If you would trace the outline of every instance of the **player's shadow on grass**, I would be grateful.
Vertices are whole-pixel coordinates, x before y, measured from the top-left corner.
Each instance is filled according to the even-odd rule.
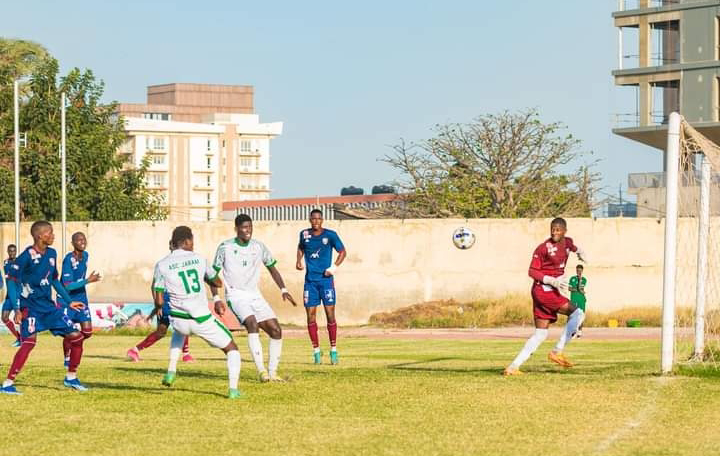
[[[422,366],[426,364],[449,361],[475,361],[466,358],[448,357],[444,357],[440,358],[436,358],[410,362],[393,364],[386,366],[387,369],[404,371],[407,372],[439,372],[456,373],[477,374],[475,373],[496,374],[502,371],[502,368],[494,367],[472,368],[431,367]]]
[[[118,360],[123,361],[129,359],[124,356],[101,355],[100,355],[83,355],[83,359],[99,359],[114,360]]]
[[[113,367],[114,370],[123,372],[124,373],[134,373],[151,374],[159,376],[164,375],[167,371],[161,368],[137,367],[129,368],[131,367]],[[227,375],[216,375],[198,371],[196,370],[181,370],[178,376],[190,378],[209,379],[227,378]]]
[[[164,394],[171,394],[175,392],[183,392],[221,397],[224,398],[227,396],[214,392],[174,387],[170,388],[164,387],[141,387],[124,384],[104,383],[88,383],[85,384],[92,389],[90,390],[122,390],[123,392],[130,391],[142,391],[140,392],[159,395]]]

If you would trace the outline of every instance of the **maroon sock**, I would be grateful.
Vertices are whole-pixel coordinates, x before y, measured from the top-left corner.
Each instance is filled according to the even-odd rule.
[[[14,320],[9,319],[4,321],[5,324],[9,331],[14,335],[17,340],[20,340],[20,335],[13,321]]]
[[[331,347],[335,347],[336,346],[337,334],[337,323],[335,322],[327,325],[327,326],[329,337]]]
[[[314,323],[309,323],[307,327],[308,328],[308,332],[312,343],[313,348],[315,348],[319,347],[318,331],[318,327],[316,322],[312,322]]]
[[[182,349],[182,353],[185,354],[189,354],[189,337],[187,336],[186,335]]]
[[[70,359],[69,363],[68,372],[75,373],[80,363],[82,357],[84,337],[81,333],[76,336],[72,337],[66,337],[66,340],[69,340],[71,348],[70,349]]]
[[[136,346],[137,350],[142,350],[151,346],[155,343],[160,339],[155,331],[148,336],[139,344]]]
[[[63,347],[64,357],[65,359],[69,358],[71,349],[71,345],[68,339],[67,338],[63,338]]]
[[[16,377],[23,367],[30,353],[34,348],[36,343],[36,339],[34,337],[30,339],[23,339],[20,347],[17,351],[15,355],[10,369],[8,374],[7,379],[14,381]]]

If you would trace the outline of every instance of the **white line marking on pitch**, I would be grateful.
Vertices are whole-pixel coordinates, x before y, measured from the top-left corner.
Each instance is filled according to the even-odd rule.
[[[657,409],[657,400],[661,390],[675,378],[662,376],[652,380],[655,386],[650,392],[637,415],[618,428],[598,445],[594,454],[602,454],[606,452],[618,441],[625,437],[630,433],[644,424],[648,419]]]

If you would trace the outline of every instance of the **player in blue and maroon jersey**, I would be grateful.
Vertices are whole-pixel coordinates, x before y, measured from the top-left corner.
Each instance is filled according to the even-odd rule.
[[[316,319],[317,308],[322,302],[325,311],[331,348],[330,355],[332,365],[338,363],[338,356],[336,347],[337,333],[337,326],[335,315],[336,296],[334,285],[334,274],[346,257],[347,253],[343,244],[336,232],[322,227],[323,217],[321,210],[315,209],[310,213],[310,220],[311,228],[303,230],[300,234],[297,253],[296,269],[303,270],[302,258],[305,257],[306,270],[304,288],[304,303],[307,316],[308,330],[314,351],[313,355],[315,364],[320,364],[322,360],[322,355],[319,347],[318,330]],[[338,254],[337,258],[333,264],[333,248]]]
[[[11,333],[15,336],[16,340],[13,344],[14,347],[20,347],[20,334],[14,323],[14,321],[10,319],[10,314],[14,308],[14,304],[10,301],[9,294],[7,294],[2,306],[2,310],[1,319]],[[10,268],[14,263],[16,258],[17,250],[16,246],[14,244],[10,244],[7,248],[8,258],[4,262],[3,268],[5,281],[7,282],[8,275]]]
[[[85,286],[100,280],[100,275],[94,271],[86,278],[89,254],[86,252],[87,242],[86,236],[81,232],[77,232],[72,235],[71,240],[74,250],[66,255],[62,264],[61,277],[63,286],[67,290],[71,300],[83,303],[85,307],[81,310],[76,310],[68,307],[62,297],[58,296],[58,304],[63,307],[68,318],[74,323],[80,324],[84,339],[90,338],[92,334],[92,323],[87,292]],[[64,338],[63,343],[64,361],[66,368],[69,364],[71,347],[68,340]]]
[[[52,297],[53,288],[72,309],[79,310],[84,309],[84,304],[72,300],[59,280],[56,251],[50,247],[55,239],[52,226],[48,221],[37,221],[30,227],[34,243],[23,251],[11,267],[8,279],[8,292],[15,311],[15,322],[20,323],[20,302],[27,306],[27,315],[22,319],[21,332],[22,343],[15,355],[7,377],[0,389],[0,393],[11,394],[19,394],[14,385],[14,381],[35,345],[38,332],[49,331],[54,335],[66,337],[71,344],[70,363],[64,381],[65,386],[81,391],[88,390],[77,378],[77,369],[81,361],[84,335],[76,330],[62,308],[57,307]]]
[[[565,236],[567,229],[566,221],[561,218],[554,218],[551,223],[551,236],[536,248],[533,254],[528,274],[534,280],[531,291],[534,312],[535,332],[528,340],[523,348],[512,363],[504,370],[504,375],[515,375],[522,374],[519,368],[543,342],[547,338],[549,325],[557,320],[558,313],[568,316],[567,324],[556,346],[548,355],[549,360],[565,367],[573,367],[572,363],[565,358],[562,352],[566,344],[572,337],[584,320],[584,312],[571,303],[566,297],[560,294],[560,290],[568,290],[568,280],[564,276],[564,271],[570,252],[575,252],[581,261],[586,262],[587,257],[582,250],[576,246],[571,238]]]

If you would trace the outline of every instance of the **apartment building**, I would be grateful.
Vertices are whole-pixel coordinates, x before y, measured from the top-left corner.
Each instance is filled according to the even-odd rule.
[[[720,0],[619,0],[617,10],[612,15],[618,38],[618,68],[612,71],[615,83],[630,109],[617,115],[613,133],[655,148],[664,153],[667,141],[667,123],[671,112],[678,112],[701,133],[720,145]],[[628,180],[628,192],[637,196],[638,216],[661,216],[664,212],[665,173],[632,173]]]
[[[118,152],[130,155],[130,162],[138,166],[146,159],[149,163],[147,178],[148,187],[161,195],[169,211],[169,220],[184,221],[195,221],[219,219],[223,201],[266,200],[270,195],[270,141],[282,133],[282,122],[261,123],[258,115],[253,114],[252,87],[199,84],[167,84],[148,87],[148,104],[119,104],[118,113],[124,117],[128,139]]]

